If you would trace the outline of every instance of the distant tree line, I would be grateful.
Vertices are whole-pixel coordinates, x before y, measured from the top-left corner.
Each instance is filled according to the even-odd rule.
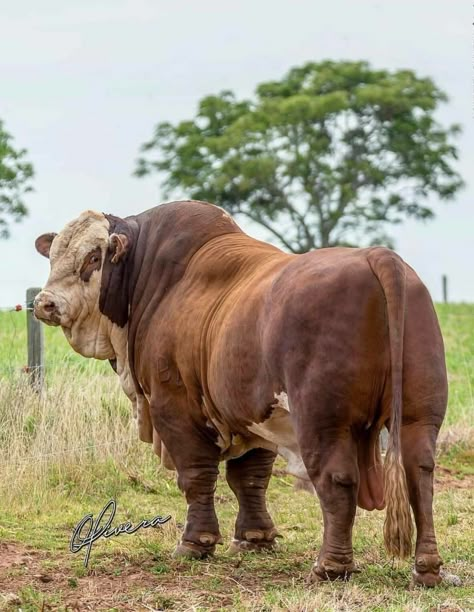
[[[25,194],[32,190],[31,180],[34,173],[32,164],[26,160],[26,149],[18,149],[13,146],[11,135],[4,128],[3,122],[0,119],[0,238],[5,238],[9,236],[9,223],[12,221],[19,221],[27,214],[27,210],[24,199]]]
[[[452,200],[464,183],[454,167],[458,154],[454,141],[460,130],[458,125],[442,126],[437,119],[436,111],[448,98],[429,78],[419,78],[410,70],[387,71],[374,69],[366,62],[324,61],[293,68],[279,81],[260,83],[252,99],[240,101],[231,90],[205,97],[200,101],[194,118],[174,124],[166,121],[157,125],[151,139],[143,145],[135,169],[135,176],[159,175],[165,196],[206,200],[218,204],[232,214],[246,218],[266,229],[268,237],[290,252],[301,253],[315,248],[343,245],[392,244],[389,228],[409,218],[428,220],[435,216],[430,196],[446,201]],[[0,237],[8,237],[10,222],[22,219],[27,213],[25,197],[32,188],[33,169],[25,150],[14,147],[12,138],[0,120]]]
[[[453,199],[463,183],[454,166],[458,152],[452,141],[461,129],[456,125],[444,127],[436,120],[436,110],[448,97],[428,78],[418,78],[411,70],[375,70],[366,62],[339,62],[325,61],[292,68],[283,79],[258,85],[252,100],[239,100],[231,90],[206,97],[199,102],[195,118],[174,124],[165,121],[157,125],[151,139],[143,145],[135,170],[137,176],[158,175],[166,197],[182,197],[205,200],[218,204],[232,214],[244,217],[262,226],[277,243],[292,252],[301,253],[315,248],[342,245],[392,244],[387,229],[409,218],[428,220],[434,218],[434,209],[426,203],[432,194],[445,201]]]

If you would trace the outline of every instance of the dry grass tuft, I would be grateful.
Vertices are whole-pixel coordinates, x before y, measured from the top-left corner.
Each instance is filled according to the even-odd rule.
[[[71,381],[67,375],[54,377],[41,397],[32,391],[26,377],[19,377],[0,385],[0,492],[0,496],[12,503],[27,491],[45,492],[53,482],[73,482],[78,486],[87,486],[91,476],[88,468],[114,464],[137,472],[149,446],[138,442],[136,426],[129,401],[122,395],[116,376],[112,374],[105,376],[96,373],[86,377],[82,376]]]

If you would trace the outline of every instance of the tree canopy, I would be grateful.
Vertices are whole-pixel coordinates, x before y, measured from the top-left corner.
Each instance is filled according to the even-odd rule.
[[[434,112],[448,97],[428,78],[419,78],[410,70],[375,70],[366,62],[341,62],[325,61],[292,68],[283,79],[259,84],[252,100],[239,100],[230,90],[200,100],[194,119],[173,124],[165,121],[158,124],[150,141],[143,145],[134,173],[139,177],[155,173],[161,178],[166,197],[184,197],[205,200],[218,204],[232,214],[241,215],[261,225],[284,247],[293,252],[304,252],[314,248],[338,245],[391,244],[388,227],[407,218],[432,219],[435,214],[427,199],[433,194],[442,200],[451,200],[463,184],[453,165],[458,153],[452,141],[460,129],[457,125],[442,127]]]
[[[9,234],[9,223],[12,221],[19,221],[28,213],[24,200],[24,195],[28,192],[32,190],[31,184],[31,180],[33,176],[33,167],[26,159],[26,149],[15,149],[12,144],[12,137],[5,130],[2,122],[0,119],[0,238],[6,238]]]

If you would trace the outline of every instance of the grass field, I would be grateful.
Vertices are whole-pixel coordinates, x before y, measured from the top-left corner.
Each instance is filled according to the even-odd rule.
[[[462,586],[446,584],[429,591],[409,589],[410,563],[393,563],[384,553],[382,535],[383,513],[358,510],[354,535],[355,556],[361,570],[349,583],[337,583],[308,588],[303,581],[317,555],[322,533],[322,517],[317,501],[308,494],[294,491],[292,478],[285,475],[279,461],[269,489],[269,508],[283,536],[278,552],[259,556],[249,553],[235,558],[226,553],[238,505],[221,475],[216,494],[216,507],[225,541],[213,561],[177,562],[170,557],[183,525],[186,505],[172,474],[159,467],[149,445],[138,442],[128,401],[121,393],[109,364],[86,360],[73,353],[58,329],[46,328],[47,392],[41,401],[30,390],[22,367],[25,363],[26,339],[24,313],[0,313],[0,608],[23,610],[69,609],[90,610],[360,610],[474,610],[474,453],[472,445],[474,426],[474,305],[441,305],[438,310],[445,340],[450,383],[450,401],[439,450],[435,503],[436,525],[440,550],[447,571],[461,576]],[[162,527],[94,543],[88,569],[83,568],[82,554],[74,555],[68,549],[72,528],[87,512],[96,515],[111,497],[118,501],[114,525],[129,520],[135,523],[158,514],[172,516],[172,520]]]

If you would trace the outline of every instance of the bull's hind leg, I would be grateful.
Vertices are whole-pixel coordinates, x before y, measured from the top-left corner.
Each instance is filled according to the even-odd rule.
[[[276,455],[272,451],[260,448],[256,448],[236,459],[228,460],[226,466],[226,475],[228,484],[236,496],[239,504],[239,510],[235,526],[234,538],[231,547],[231,552],[237,552],[243,550],[251,550],[255,551],[273,548],[277,531],[269,514],[266,507],[265,495],[272,472],[272,468]]]
[[[320,501],[323,514],[324,528],[323,543],[317,560],[311,571],[309,578],[310,582],[339,579],[348,579],[354,570],[352,542],[352,529],[355,516],[359,477],[357,461],[357,449],[349,429],[323,428],[318,426],[318,431],[313,434],[306,430],[304,436],[300,435],[302,456],[310,478],[314,485]]]
[[[412,276],[407,289],[407,306],[405,323],[403,369],[403,418],[401,430],[402,453],[406,475],[410,502],[414,515],[417,531],[413,583],[433,587],[441,581],[440,568],[442,562],[438,551],[433,520],[433,474],[435,463],[435,451],[437,436],[445,415],[447,405],[448,387],[443,343],[435,312],[428,291]],[[410,279],[410,271],[406,279]]]
[[[417,530],[415,557],[415,565],[413,573],[413,580],[415,584],[431,587],[441,582],[440,569],[442,561],[438,552],[433,520],[433,473],[435,461],[435,446],[439,427],[432,425],[423,425],[417,422],[403,426],[401,431],[403,456],[411,507],[414,514]]]

